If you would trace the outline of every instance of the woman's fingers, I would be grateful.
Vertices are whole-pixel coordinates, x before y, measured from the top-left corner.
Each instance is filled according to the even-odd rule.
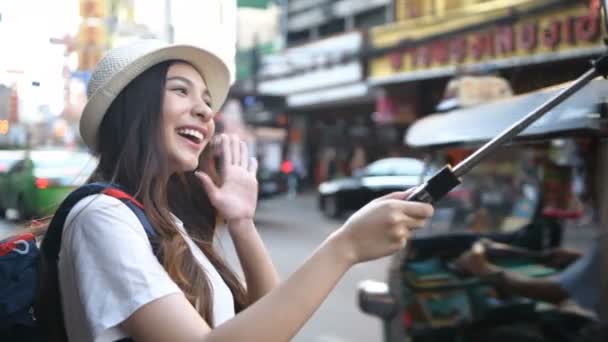
[[[248,168],[249,160],[249,153],[247,145],[244,141],[240,141],[240,165],[245,168],[247,169]]]
[[[411,229],[419,229],[425,227],[428,221],[427,219],[419,219],[413,218],[408,216],[406,220],[406,225]]]
[[[403,191],[392,192],[376,199],[374,201],[391,199],[405,200],[409,197],[414,190],[416,190],[416,186]]]
[[[257,162],[252,164],[247,143],[243,141],[236,135],[222,134],[219,138],[223,161],[223,166],[238,165],[250,171],[253,170],[257,170]]]
[[[410,234],[410,230],[408,226],[403,224],[396,226],[392,231],[390,235],[390,236],[394,242],[399,243],[400,243],[408,238]]]
[[[397,241],[404,241],[408,239],[410,235],[410,231],[422,228],[426,226],[428,218],[432,216],[433,210],[432,206],[424,203],[401,201],[403,200],[389,200],[386,204],[390,210],[387,213],[387,221],[391,230],[391,236]]]
[[[422,228],[426,225],[428,218],[432,212],[432,206],[429,211],[430,205],[421,203],[411,203],[400,200],[390,200],[382,204],[386,209],[383,214],[384,217],[382,226],[386,229],[386,233],[389,240],[396,243],[404,243],[410,237],[411,231]]]
[[[220,136],[221,142],[222,156],[224,167],[226,167],[233,164],[233,156],[230,144],[230,139],[227,134],[223,134]]]
[[[424,220],[429,218],[434,214],[434,209],[432,205],[426,203],[406,201],[400,201],[403,207],[404,213],[410,217],[416,219],[422,219]]]
[[[240,139],[235,135],[230,135],[230,147],[232,154],[232,164],[234,165],[238,165],[241,161],[241,154]]]

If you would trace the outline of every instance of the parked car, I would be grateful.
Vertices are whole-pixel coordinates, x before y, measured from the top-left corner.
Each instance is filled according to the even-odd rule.
[[[372,200],[383,195],[396,191],[402,191],[419,184],[423,179],[424,163],[419,159],[400,157],[377,160],[366,167],[360,175],[331,180],[321,183],[318,188],[319,199],[319,207],[327,217],[335,218],[347,211],[359,209]]]
[[[0,174],[6,173],[15,162],[23,158],[24,152],[23,150],[0,150]]]
[[[52,214],[60,203],[72,190],[86,181],[93,171],[97,163],[94,157],[85,152],[62,150],[34,150],[30,151],[3,151],[0,155],[0,163],[6,167],[6,172],[0,172],[0,208],[4,210],[0,214],[12,213],[10,219],[19,220]]]
[[[23,158],[24,154],[24,150],[0,150],[0,197],[5,187],[3,183],[2,184],[2,179],[5,179],[4,175],[11,169],[12,165]],[[0,217],[5,213],[5,207],[4,209],[1,199],[0,202]]]

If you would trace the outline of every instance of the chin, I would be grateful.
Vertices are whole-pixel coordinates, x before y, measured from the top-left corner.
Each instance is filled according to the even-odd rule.
[[[184,172],[187,172],[194,171],[197,169],[198,165],[198,160],[194,162],[191,161],[185,162],[180,163],[180,170]]]
[[[198,164],[199,162],[197,158],[188,158],[184,156],[176,156],[176,158],[172,158],[171,164],[170,167],[177,172],[185,172],[194,171],[198,168]]]

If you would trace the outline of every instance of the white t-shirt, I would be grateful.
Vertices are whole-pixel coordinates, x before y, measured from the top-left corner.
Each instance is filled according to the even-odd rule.
[[[119,325],[141,306],[154,300],[168,295],[181,292],[154,255],[148,238],[143,227],[133,212],[118,199],[105,195],[92,195],[81,200],[72,208],[65,222],[58,262],[59,281],[62,300],[62,306],[67,333],[70,341],[113,341],[128,337]],[[182,222],[174,216],[176,223],[198,263],[204,270],[211,283],[214,302],[213,313],[216,326],[234,316],[234,299],[228,287],[204,254],[193,242],[184,230]]]

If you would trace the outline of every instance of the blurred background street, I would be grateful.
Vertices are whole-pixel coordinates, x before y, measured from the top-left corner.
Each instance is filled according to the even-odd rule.
[[[92,70],[107,50],[138,39],[155,38],[169,42],[194,44],[213,50],[230,66],[232,86],[227,101],[215,117],[217,131],[239,135],[258,159],[259,200],[256,223],[282,278],[287,277],[354,211],[383,194],[417,186],[446,165],[456,165],[497,134],[570,84],[590,67],[589,61],[605,51],[606,30],[597,0],[121,0],[0,0],[0,237],[18,233],[21,226],[52,213],[67,194],[90,178],[98,162],[80,139],[78,124]],[[431,242],[427,258],[444,263],[447,251],[463,253],[470,245],[452,246],[453,237],[526,237],[515,242],[540,252],[563,245],[585,253],[596,239],[599,216],[608,215],[608,207],[594,204],[608,202],[604,169],[599,168],[608,120],[608,81],[598,79],[521,133],[513,143],[495,151],[462,179],[462,183],[437,203],[433,219],[415,237]],[[425,328],[454,327],[473,319],[461,307],[416,316],[409,307],[395,307],[388,317],[363,313],[356,297],[361,280],[388,280],[389,257],[353,267],[296,338],[295,342],[402,342],[406,338],[383,331],[383,323],[397,322],[401,333],[417,324]],[[228,236],[221,230],[220,244],[232,265],[237,261]],[[440,280],[453,281],[451,271],[441,269]],[[398,283],[405,278],[406,262],[401,269],[394,279]],[[393,305],[394,298],[380,297]]]

